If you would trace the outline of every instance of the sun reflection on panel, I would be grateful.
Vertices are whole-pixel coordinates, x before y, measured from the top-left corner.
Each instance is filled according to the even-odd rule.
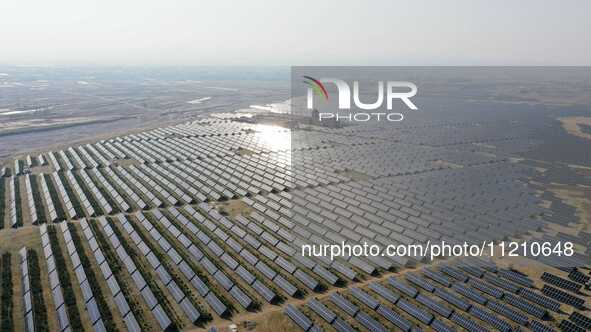
[[[256,137],[264,144],[266,148],[275,151],[291,150],[291,131],[285,129],[281,127],[269,125],[260,125],[255,129],[257,133]]]
[[[256,137],[263,145],[267,149],[278,152],[279,151],[283,151],[287,152],[278,157],[278,161],[291,166],[291,151],[292,143],[291,130],[286,129],[278,126],[268,125],[258,125],[255,130],[256,132]]]

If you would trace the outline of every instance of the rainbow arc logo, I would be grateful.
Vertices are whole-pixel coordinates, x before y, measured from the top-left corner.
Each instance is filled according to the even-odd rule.
[[[305,79],[303,83],[311,87],[315,94],[319,96],[323,96],[327,101],[328,99],[328,94],[326,89],[322,83],[318,80],[309,76],[304,75],[303,78]]]

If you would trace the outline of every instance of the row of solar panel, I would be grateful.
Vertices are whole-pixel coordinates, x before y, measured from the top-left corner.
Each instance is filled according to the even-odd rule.
[[[16,193],[17,177],[12,176],[7,179],[9,196],[8,197],[8,214],[10,222],[11,227],[15,228],[19,226],[19,222],[17,219],[17,214]]]
[[[34,315],[32,294],[31,285],[29,274],[28,250],[25,246],[19,251],[20,261],[21,279],[23,303],[24,321],[24,328],[25,332],[34,332],[35,330]]]
[[[93,175],[98,181],[102,187],[106,189],[108,195],[112,198],[114,203],[118,205],[120,211],[130,211],[130,206],[108,181],[105,178],[100,171],[95,169],[92,169],[87,172]]]
[[[179,242],[183,246],[177,248],[182,248],[190,253],[193,259],[193,263],[202,268],[210,274],[215,281],[233,297],[234,297],[243,308],[248,309],[254,302],[221,270],[208,258],[199,247],[192,243],[193,242],[174,225],[159,211],[155,210],[153,214],[155,221],[162,224],[166,232]],[[142,225],[150,235],[167,253],[171,258],[175,264],[184,266],[186,263],[180,255],[169,242],[152,224],[141,212],[136,215]],[[216,313],[220,315],[224,315],[228,309],[219,301],[210,304]],[[209,288],[202,286],[198,289],[203,297],[211,293],[210,298],[214,299],[215,295],[210,292]],[[199,280],[199,284],[206,284]],[[183,221],[188,223],[186,217]]]
[[[25,181],[26,197],[27,199],[29,212],[30,220],[32,224],[37,224],[38,222],[38,217],[34,199],[33,194],[31,182],[31,177],[28,173],[25,177]]]
[[[75,274],[77,280],[82,293],[85,307],[88,314],[90,324],[91,324],[96,332],[106,332],[105,326],[98,308],[98,306],[86,275],[86,273],[83,267],[67,223],[65,222],[59,223],[66,246]]]
[[[297,287],[287,280],[285,276],[293,276],[308,288],[315,290],[320,284],[290,260],[288,256],[281,256],[293,254],[293,250],[284,243],[280,242],[272,236],[263,236],[260,238],[279,250],[274,250],[268,247],[256,239],[257,233],[252,233],[252,228],[245,227],[243,228],[239,225],[247,225],[252,222],[243,218],[240,222],[233,223],[206,204],[200,204],[199,206],[210,218],[205,218],[198,212],[191,208],[187,207],[186,210],[205,227],[227,245],[236,253],[237,257],[241,257],[263,275],[265,276],[290,296],[294,296],[298,291]],[[208,237],[202,236],[196,235],[203,243],[211,247],[218,245],[211,241]],[[256,256],[255,252],[259,252],[265,257],[272,266],[260,259]],[[242,241],[254,250],[252,251],[239,244],[237,240]],[[323,275],[321,270],[317,269],[312,269],[315,273]],[[271,266],[279,267],[278,271],[282,270],[288,273],[278,272]],[[223,253],[215,248],[209,248],[214,252]]]
[[[48,185],[44,176],[39,177],[39,178],[41,185],[41,189],[42,196],[44,199],[45,205],[47,209],[48,213],[48,220],[52,222],[56,222],[58,218],[55,205],[49,191]]]
[[[164,265],[157,257],[149,246],[138,234],[126,217],[122,215],[119,215],[118,219],[122,227],[127,233],[141,253],[148,261],[166,288],[167,293],[171,295],[172,297],[181,308],[187,318],[193,323],[197,322],[201,315],[192,302],[190,296],[181,290],[177,283],[177,279],[172,277],[168,266]],[[175,249],[168,247],[169,251],[167,253],[176,265],[180,264],[181,260],[177,253],[172,251]],[[136,278],[141,282],[140,274],[136,274],[135,278]],[[143,292],[141,288],[139,292]]]
[[[494,326],[498,329],[504,331],[508,331],[512,330],[511,325],[504,321],[497,318],[494,314],[474,306],[469,307],[466,302],[462,304],[460,299],[436,287],[433,292],[438,296],[447,301]],[[445,318],[449,318],[469,329],[476,330],[482,329],[475,323],[469,323],[468,319],[446,307],[419,293],[416,297],[416,301]],[[522,325],[528,324],[527,317],[512,310],[498,302],[491,301],[486,305],[492,311],[513,320]],[[378,294],[390,302],[395,303],[399,302],[399,296],[389,290],[378,284],[373,284],[369,287]],[[389,284],[407,295],[412,297],[415,293],[410,286],[407,286],[395,279],[389,279]],[[358,291],[352,291],[352,294],[371,308],[375,309],[379,304],[369,298]],[[414,317],[423,322],[428,322],[429,316],[415,312],[413,306],[409,305],[411,309],[404,310],[408,312],[412,312]],[[530,326],[536,326],[536,330],[553,330],[538,322],[532,321]],[[408,302],[402,302],[403,309],[409,307]],[[421,287],[429,292],[432,287]],[[417,282],[417,275],[410,278]]]
[[[73,206],[71,199],[68,194],[66,190],[62,181],[57,172],[51,173],[51,177],[61,197],[65,207],[64,211],[67,218],[73,218],[77,217],[77,214]]]
[[[39,227],[47,269],[52,296],[57,316],[58,327],[60,331],[67,331],[70,327],[70,321],[69,319],[61,285],[57,269],[66,267],[58,267],[55,262],[48,232],[48,228],[46,224],[44,224]]]
[[[85,186],[90,190],[90,194],[94,197],[94,201],[98,203],[101,211],[105,214],[111,214],[113,211],[113,207],[109,203],[95,184],[90,178],[86,172],[87,171],[83,170],[78,173],[82,179]]]
[[[270,191],[273,188],[267,187],[266,189]],[[203,197],[197,197],[202,200],[206,197],[201,196]],[[197,186],[201,188],[205,187],[207,186]],[[161,167],[157,165],[154,167],[158,167],[161,168]],[[231,197],[233,197],[230,195],[226,195],[226,196]],[[218,197],[214,197],[214,199],[220,198]],[[242,192],[242,194],[245,194],[245,192]],[[71,168],[67,168],[70,169],[71,171]],[[255,192],[257,193],[260,191]],[[199,165],[196,166],[199,167]],[[163,177],[158,177],[161,178]],[[215,176],[214,179],[215,181]],[[179,182],[182,183],[184,182]],[[226,193],[227,194],[227,190]],[[238,194],[240,194],[239,192]]]
[[[90,202],[86,195],[83,191],[78,182],[75,178],[72,172],[66,171],[64,173],[68,182],[70,186],[74,190],[74,194],[77,195],[78,200],[88,216],[91,216],[95,214],[95,210],[90,203]]]
[[[134,314],[131,310],[129,304],[122,291],[116,276],[113,274],[109,264],[104,255],[102,250],[99,246],[92,229],[86,219],[81,219],[80,222],[84,235],[89,245],[97,264],[110,291],[114,301],[128,330],[134,332],[139,332],[141,329],[136,319]]]
[[[473,301],[487,307],[493,311],[514,321],[522,325],[526,325],[530,323],[525,315],[513,310],[501,303],[491,300],[475,291],[471,288],[465,286],[464,282],[468,281],[468,285],[477,285],[476,288],[489,293],[490,296],[498,295],[498,291],[492,286],[486,285],[482,282],[472,279],[471,280],[459,271],[451,267],[447,266],[443,268],[453,278],[460,279],[462,283],[457,282],[453,283],[444,275],[436,271],[429,269],[423,269],[427,277],[441,284],[446,287],[450,287],[460,294]],[[494,315],[475,306],[473,306],[448,292],[427,284],[425,280],[418,279],[416,275],[412,274],[406,279],[434,294],[458,308],[462,310],[467,311],[501,330],[510,330],[511,326],[504,321],[496,319]],[[544,319],[548,315],[546,311],[516,296],[509,293],[503,293],[502,298],[509,304],[519,309],[540,319]],[[433,310],[439,314],[448,315],[450,311]],[[405,292],[410,295],[416,294],[412,291],[406,290]],[[420,302],[429,307],[429,303],[424,300]],[[396,284],[399,289],[403,289],[399,282]],[[495,268],[489,268],[490,271],[495,271]],[[538,323],[537,326],[544,326]],[[475,274],[482,275],[480,272]],[[405,289],[410,286],[404,286]]]
[[[582,285],[577,283],[560,277],[547,272],[544,272],[541,277],[542,280],[548,283],[563,289],[576,293],[581,289]]]
[[[252,204],[253,207],[256,208],[260,205],[247,198],[246,198],[242,200],[248,203],[248,204]],[[295,233],[296,234],[300,233],[301,234],[310,233],[306,231],[298,231],[302,228],[295,228],[293,229]],[[272,208],[266,209],[262,208],[264,209],[258,209],[265,212],[268,211],[273,211],[274,209]],[[308,220],[305,226],[309,226],[311,224]],[[298,217],[297,213],[296,215],[293,219],[297,221],[299,219],[295,218],[296,217]],[[304,213],[310,214],[311,212],[306,210]],[[292,211],[297,211],[296,208],[298,207],[294,207]],[[307,227],[308,231],[311,228]],[[255,196],[256,199],[259,196]],[[367,271],[371,273],[371,270]],[[294,198],[295,202],[296,198]],[[374,225],[376,224],[372,224],[370,225]],[[389,266],[385,266],[383,267],[387,267]],[[293,191],[296,192],[298,191]],[[276,215],[274,212],[273,213]]]
[[[99,217],[97,220],[102,227],[104,232],[118,256],[120,260],[123,264],[151,312],[161,328],[165,330],[172,325],[172,321],[159,302],[154,295],[154,291],[144,279],[151,276],[144,275],[145,271],[141,271],[120,241],[121,241],[108,222],[105,217]]]

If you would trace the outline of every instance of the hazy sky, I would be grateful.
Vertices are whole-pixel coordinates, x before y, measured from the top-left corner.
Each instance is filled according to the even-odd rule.
[[[591,65],[591,1],[585,0],[461,0],[405,1],[339,0],[321,1],[293,0],[214,1],[180,0],[159,1],[145,0],[0,0],[0,64],[66,65],[70,64],[107,65],[404,65],[444,65],[455,64],[478,65]]]

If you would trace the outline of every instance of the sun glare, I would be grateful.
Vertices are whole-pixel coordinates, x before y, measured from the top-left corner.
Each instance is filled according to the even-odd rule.
[[[278,151],[291,150],[291,131],[285,129],[281,127],[269,125],[259,125],[256,129],[257,133],[257,137],[265,147],[269,149],[274,151]]]

